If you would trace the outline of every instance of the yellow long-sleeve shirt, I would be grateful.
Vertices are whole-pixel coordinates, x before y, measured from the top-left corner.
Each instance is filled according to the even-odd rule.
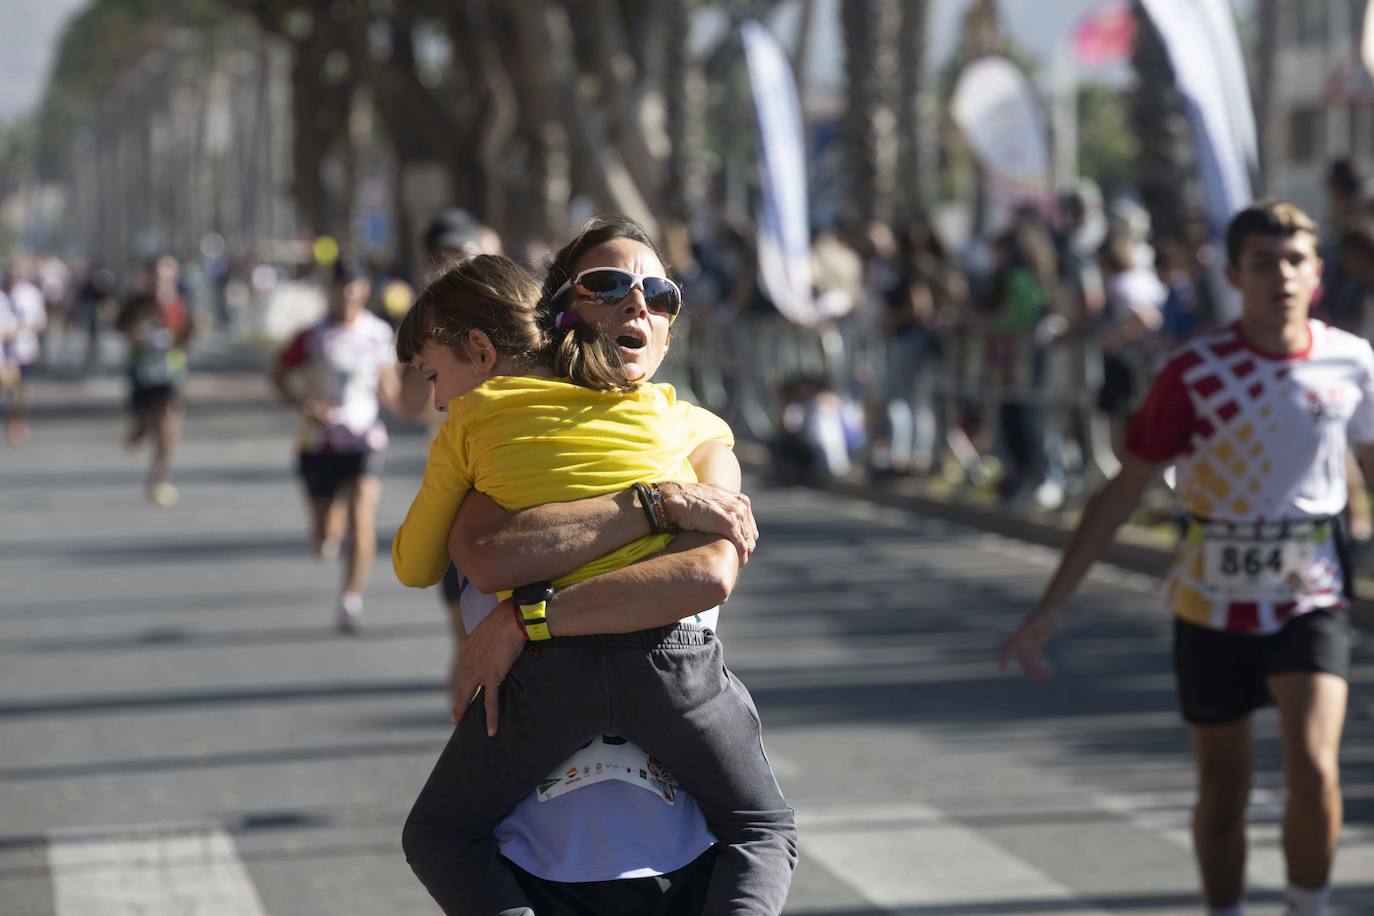
[[[733,436],[727,424],[708,411],[678,400],[671,384],[643,385],[631,393],[595,391],[561,380],[523,376],[498,376],[449,404],[448,417],[431,446],[421,487],[392,543],[392,564],[403,585],[425,588],[439,582],[449,562],[447,540],[459,506],[470,489],[480,490],[508,510],[555,502],[566,502],[623,490],[638,482],[666,480],[697,481],[687,457],[702,443],[715,439],[733,447]],[[665,548],[672,536],[649,534],[567,574],[553,584],[563,586],[626,566]]]

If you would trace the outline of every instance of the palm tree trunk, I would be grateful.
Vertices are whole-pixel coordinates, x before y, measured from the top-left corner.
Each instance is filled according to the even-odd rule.
[[[879,18],[878,0],[846,0],[841,8],[848,106],[843,121],[845,156],[849,181],[851,216],[862,225],[871,222],[877,215],[877,145],[874,121],[879,99],[879,85],[877,69]]]
[[[616,0],[583,0],[582,6],[591,20],[592,28],[574,30],[580,59],[585,66],[598,74],[600,106],[608,115],[616,146],[626,169],[649,207],[655,210],[659,192],[658,165],[646,142],[644,127],[640,122],[634,61],[628,47],[627,33]]]
[[[902,4],[898,39],[899,95],[897,114],[899,136],[898,183],[902,214],[908,219],[928,210],[931,204],[937,131],[935,98],[926,72],[928,29],[930,0],[907,0]]]
[[[656,219],[630,178],[614,144],[606,142],[610,128],[595,107],[584,104],[578,91],[577,72],[571,48],[571,28],[564,9],[552,7],[551,0],[515,0],[507,5],[520,31],[520,52],[541,100],[540,109],[561,122],[566,132],[575,192],[587,194],[598,208],[625,213],[643,222],[651,232],[656,232]]]
[[[689,53],[684,37],[689,30],[690,0],[665,0],[662,11],[664,22],[662,33],[663,61],[662,83],[669,148],[663,171],[662,197],[667,215],[676,223],[687,223],[691,218],[692,203],[696,196],[697,177],[692,173],[693,164],[700,159],[693,153],[698,145],[699,116],[704,90],[699,70],[689,58]]]

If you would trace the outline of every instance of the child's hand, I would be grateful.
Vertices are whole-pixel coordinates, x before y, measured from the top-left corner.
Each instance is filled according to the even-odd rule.
[[[495,737],[499,716],[499,688],[527,643],[527,636],[516,618],[518,611],[508,598],[499,604],[464,640],[460,651],[459,666],[461,676],[457,697],[474,698],[478,690],[482,689],[488,736]],[[453,723],[458,725],[472,706],[471,698],[466,704],[460,700],[453,709]]]

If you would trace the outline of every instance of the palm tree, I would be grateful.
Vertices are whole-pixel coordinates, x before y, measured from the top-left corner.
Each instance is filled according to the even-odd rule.
[[[880,10],[878,0],[846,0],[841,4],[848,106],[843,121],[845,158],[850,184],[850,216],[861,224],[870,223],[877,215],[878,159],[875,118],[880,101],[880,88],[877,65],[880,41]]]
[[[683,38],[690,29],[691,0],[664,0],[662,7],[663,26],[660,46],[664,51],[662,75],[665,120],[669,144],[662,178],[662,197],[667,215],[674,222],[685,223],[690,219],[695,177],[690,171],[697,158],[692,153],[697,144],[697,122],[702,102],[703,89],[698,69],[689,58],[687,43]]]
[[[928,25],[930,0],[907,0],[902,4],[898,41],[899,94],[896,114],[899,133],[898,182],[902,216],[910,217],[929,208],[930,203],[936,130],[935,98],[926,76]]]

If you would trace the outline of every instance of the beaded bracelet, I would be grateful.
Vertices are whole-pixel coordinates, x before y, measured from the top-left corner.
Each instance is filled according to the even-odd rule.
[[[667,521],[666,512],[661,491],[657,483],[648,483],[647,488],[650,495],[652,511],[655,517],[655,533],[669,532],[672,528]]]
[[[662,533],[663,527],[660,522],[659,515],[661,511],[661,494],[657,497],[660,505],[659,512],[655,512],[655,505],[654,492],[656,488],[651,489],[652,485],[637,482],[631,485],[636,495],[640,506],[644,513],[649,525],[651,533],[657,534]]]

